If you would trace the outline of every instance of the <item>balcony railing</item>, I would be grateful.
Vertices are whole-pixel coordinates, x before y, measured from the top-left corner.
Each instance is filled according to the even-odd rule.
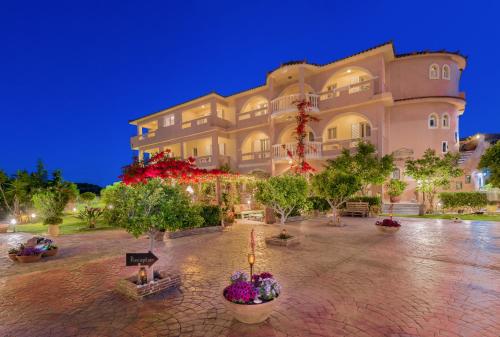
[[[273,154],[273,158],[279,160],[286,160],[290,159],[290,154],[293,158],[297,153],[297,143],[287,143],[285,144],[277,144],[273,145],[272,150]],[[322,154],[322,142],[305,142],[304,153],[306,158],[321,158]]]
[[[268,106],[250,111],[242,112],[238,115],[238,121],[246,120],[252,118],[261,116],[269,114],[268,113]]]
[[[294,95],[281,96],[271,101],[270,105],[270,109],[272,114],[276,114],[288,112],[292,112],[297,110],[296,102],[301,99],[301,94],[292,94]],[[315,94],[305,94],[305,99],[311,103],[311,109],[314,111],[318,111],[319,96]]]
[[[192,127],[201,125],[209,123],[208,122],[208,116],[204,116],[206,117],[203,117],[195,119],[188,121],[182,123],[182,129],[184,129]]]
[[[241,156],[241,160],[244,161],[254,160],[269,159],[270,157],[270,151],[260,151],[258,152],[242,153]]]
[[[321,101],[327,100],[347,94],[350,95],[359,93],[370,90],[372,87],[373,89],[374,81],[378,78],[376,77],[360,82],[334,89],[334,90],[323,92],[319,94],[320,100]]]
[[[342,150],[347,149],[349,150],[356,149],[360,141],[364,141],[369,142],[376,146],[377,146],[375,137],[368,136],[370,137],[357,138],[355,139],[334,140],[330,140],[323,142],[322,147],[324,157],[330,157],[335,156],[341,154]]]

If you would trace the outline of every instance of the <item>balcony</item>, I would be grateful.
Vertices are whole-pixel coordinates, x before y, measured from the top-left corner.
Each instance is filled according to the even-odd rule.
[[[238,127],[245,127],[266,122],[269,111],[268,106],[261,108],[249,111],[239,113],[237,117],[237,121]]]
[[[284,144],[276,144],[272,146],[272,152],[274,160],[290,160],[290,153],[294,158],[297,153],[297,143],[288,143]],[[304,151],[305,157],[311,159],[320,159],[322,156],[322,142],[305,142],[305,146]]]
[[[378,84],[377,77],[368,80],[342,87],[329,91],[323,92],[319,94],[319,105],[322,110],[361,103],[370,100],[376,92],[374,87]]]
[[[347,149],[351,151],[356,149],[360,141],[370,142],[377,147],[376,136],[368,137],[354,139],[334,140],[328,141],[322,143],[322,153],[325,158],[330,158],[335,157],[341,154],[344,149]]]
[[[132,148],[136,148],[139,146],[149,143],[148,139],[149,140],[155,137],[156,135],[156,131],[150,131],[150,132],[139,135],[136,136],[131,138],[131,144]]]
[[[296,102],[300,100],[302,95],[299,93],[285,96],[281,96],[271,101],[270,105],[270,109],[272,116],[275,116],[291,112],[296,112],[297,110]],[[305,94],[305,99],[311,103],[311,111],[315,112],[319,112],[319,96],[314,94]]]

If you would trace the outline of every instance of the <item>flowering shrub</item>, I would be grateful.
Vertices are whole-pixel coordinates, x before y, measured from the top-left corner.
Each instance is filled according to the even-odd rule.
[[[394,227],[400,227],[401,225],[398,221],[390,219],[384,219],[381,221],[377,221],[376,224],[377,226]]]
[[[241,281],[236,281],[226,288],[224,292],[226,299],[232,302],[237,303],[247,304],[254,300],[257,294],[257,293],[251,282]]]
[[[19,251],[18,256],[34,256],[39,255],[43,252],[40,249],[32,247],[24,247],[23,249]]]
[[[279,296],[280,292],[280,287],[278,282],[274,279],[272,274],[265,272],[253,275],[251,281],[249,281],[249,277],[247,273],[239,271],[232,274],[230,279],[232,284],[224,289],[224,295],[226,299],[234,303],[247,304],[257,304],[263,301],[269,301]]]

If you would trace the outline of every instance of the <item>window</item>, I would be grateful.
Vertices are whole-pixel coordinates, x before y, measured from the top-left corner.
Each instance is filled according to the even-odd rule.
[[[401,179],[401,172],[399,168],[395,168],[392,173],[392,179],[396,179],[399,180]]]
[[[222,155],[226,155],[226,143],[221,143],[217,144],[219,145],[219,154]]]
[[[313,142],[315,139],[313,132],[309,132],[308,135],[308,140],[311,142]]]
[[[442,141],[442,153],[447,153],[448,151],[448,142],[446,141]]]
[[[436,114],[432,114],[429,116],[428,123],[428,127],[431,128],[437,128],[437,121],[438,119]]]
[[[361,130],[361,137],[363,138],[372,136],[371,135],[371,127],[369,123],[363,122],[361,124],[360,122]]]
[[[449,80],[450,80],[450,68],[446,63],[444,66],[443,64],[442,73],[442,79]]]
[[[335,127],[331,128],[330,127],[327,131],[328,135],[327,136],[328,140],[335,140],[337,137],[337,128]]]
[[[193,157],[197,157],[198,155],[198,151],[197,147],[193,147],[192,152]]]
[[[471,182],[471,175],[466,175],[465,178],[465,182],[468,184],[472,183]]]
[[[436,64],[432,64],[429,68],[429,78],[432,79],[439,79],[439,66]]]
[[[442,128],[449,128],[450,126],[450,119],[448,114],[446,112],[444,115],[443,113],[442,120]]]
[[[163,126],[166,127],[171,126],[175,124],[175,115],[173,114],[171,114],[164,117],[164,121]]]
[[[455,185],[456,190],[462,190],[462,182],[456,182]]]

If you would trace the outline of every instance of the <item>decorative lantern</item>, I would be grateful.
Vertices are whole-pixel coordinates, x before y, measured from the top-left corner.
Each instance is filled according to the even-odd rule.
[[[143,285],[143,284],[147,284],[147,275],[146,268],[144,266],[140,266],[138,274],[138,284]]]
[[[253,274],[253,266],[255,263],[255,254],[251,253],[249,254],[248,255],[248,262],[250,266],[250,278],[252,278]]]

